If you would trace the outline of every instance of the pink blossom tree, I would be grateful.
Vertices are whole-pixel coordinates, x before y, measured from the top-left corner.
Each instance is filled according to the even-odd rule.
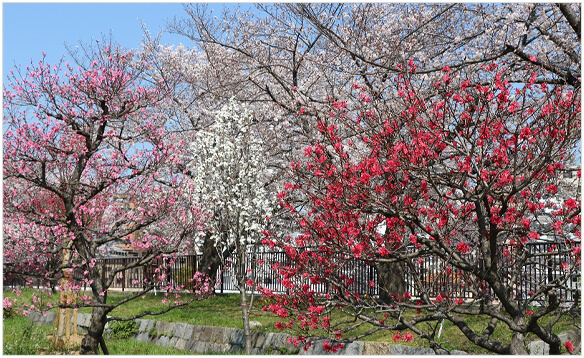
[[[83,273],[81,280],[59,290],[79,291],[84,283],[91,288],[91,295],[85,295],[76,302],[60,303],[64,307],[92,307],[91,322],[81,347],[81,353],[99,354],[99,346],[107,353],[103,335],[105,325],[108,321],[133,319],[149,314],[160,314],[186,302],[177,294],[176,300],[156,312],[145,312],[133,317],[107,317],[113,309],[153,289],[153,282],[145,282],[142,292],[134,292],[115,304],[107,301],[110,286],[129,269],[159,262],[170,264],[177,253],[186,252],[193,234],[202,229],[203,217],[188,196],[184,195],[185,184],[175,168],[181,161],[182,143],[166,132],[167,116],[157,109],[169,96],[175,84],[162,78],[145,76],[151,65],[140,54],[122,49],[113,44],[84,45],[82,56],[76,56],[76,65],[62,61],[53,66],[41,59],[38,64],[12,70],[4,89],[3,193],[4,198],[4,272],[16,272],[54,282],[75,270]],[[142,252],[140,259],[104,275],[95,261],[105,253],[106,246],[114,242],[122,242]],[[157,267],[155,281],[168,283],[167,292],[180,290],[165,275],[164,267]]]
[[[579,290],[567,284],[580,271],[580,205],[575,188],[557,197],[563,171],[576,153],[580,138],[580,86],[555,86],[535,81],[545,76],[536,64],[527,65],[522,86],[511,85],[510,79],[517,80],[517,73],[504,64],[492,63],[474,67],[470,73],[456,78],[449,67],[444,67],[438,80],[423,86],[415,81],[415,64],[413,60],[398,74],[389,78],[387,90],[398,98],[389,102],[373,95],[370,87],[353,84],[350,97],[306,108],[317,123],[319,135],[304,151],[304,158],[290,163],[292,179],[278,195],[282,204],[296,219],[301,231],[295,236],[267,233],[264,244],[284,249],[292,264],[275,266],[289,294],[280,296],[262,287],[257,288],[276,301],[265,308],[283,319],[276,325],[282,329],[297,328],[303,341],[307,336],[329,333],[334,342],[325,346],[330,350],[339,349],[343,334],[367,322],[372,328],[368,334],[381,330],[395,330],[394,340],[426,339],[435,351],[442,348],[437,332],[443,319],[457,327],[474,344],[497,354],[526,354],[526,336],[531,333],[550,345],[550,353],[560,354],[561,341],[553,329],[555,324],[579,303]],[[380,295],[370,295],[362,280],[349,268],[356,263],[376,268],[379,281],[364,282]],[[552,278],[528,276],[526,266],[542,270],[540,263],[554,257],[562,258]],[[384,274],[401,276],[408,271],[407,285],[397,287],[384,284]],[[427,289],[438,276],[454,282],[436,294]],[[490,318],[482,328],[471,327],[465,317],[481,314]],[[513,336],[506,342],[492,336],[497,326],[505,326]],[[530,243],[551,241],[556,244],[543,251],[530,250]],[[330,314],[337,309],[357,320],[335,321]],[[422,270],[432,257],[436,277],[428,277]],[[575,302],[568,304],[561,301],[560,290],[568,291]],[[470,293],[466,301],[456,294],[455,286]],[[530,293],[519,290],[528,280],[534,285]]]

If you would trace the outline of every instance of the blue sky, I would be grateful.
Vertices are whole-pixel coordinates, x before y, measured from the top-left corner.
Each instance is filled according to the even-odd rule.
[[[140,20],[144,22],[152,34],[157,34],[173,16],[183,17],[184,11],[181,3],[2,3],[3,81],[10,69],[14,69],[14,64],[28,65],[32,59],[35,64],[42,58],[41,51],[46,52],[48,63],[54,63],[67,53],[65,45],[75,46],[80,41],[87,42],[96,39],[100,39],[102,34],[109,34],[110,30],[117,41],[125,47],[136,48],[142,39],[142,31]],[[163,37],[163,43],[176,44],[182,42],[188,45],[188,39],[175,35],[167,35]],[[219,13],[226,4],[214,3],[215,13]],[[234,6],[237,4],[227,4],[227,6]]]

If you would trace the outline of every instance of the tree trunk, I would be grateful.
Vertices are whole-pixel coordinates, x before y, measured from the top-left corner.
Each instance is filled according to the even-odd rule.
[[[509,353],[513,355],[527,355],[529,354],[526,347],[526,337],[525,333],[514,331],[512,337],[509,347]],[[514,318],[514,322],[519,326],[525,326],[526,322],[523,316],[518,317]]]
[[[252,350],[251,333],[249,315],[247,302],[246,285],[246,279],[245,256],[245,245],[243,248],[239,248],[238,256],[237,271],[237,279],[239,284],[239,288],[241,300],[241,305],[243,325],[244,336],[245,344],[245,355],[252,355]]]
[[[101,346],[103,354],[109,354],[103,336],[109,310],[104,307],[93,307],[87,334],[83,338],[81,343],[80,354],[90,354],[95,355],[99,354],[99,346]],[[98,270],[93,270],[92,275],[93,282],[91,285],[92,292],[96,302],[100,304],[106,304],[107,300],[107,294],[104,283],[101,278],[101,272]],[[103,296],[99,294],[103,292]]]
[[[95,355],[99,354],[99,346],[101,345],[103,353],[108,355],[108,352],[103,339],[103,333],[104,333],[107,316],[107,311],[102,307],[93,307],[92,314],[90,324],[88,331],[82,341],[80,353],[83,354],[90,354]]]
[[[380,302],[389,303],[393,300],[392,295],[396,294],[401,297],[406,292],[407,288],[404,275],[405,275],[405,265],[402,263],[377,263],[375,266],[378,276],[379,296]]]
[[[214,241],[210,239],[210,234],[207,234],[204,239],[202,251],[202,256],[199,262],[198,271],[204,274],[209,280],[210,287],[214,287],[217,281],[217,271],[221,264],[221,259],[218,252]]]
[[[510,354],[515,355],[529,355],[529,354],[526,348],[525,335],[525,334],[517,332],[514,332],[510,343]]]

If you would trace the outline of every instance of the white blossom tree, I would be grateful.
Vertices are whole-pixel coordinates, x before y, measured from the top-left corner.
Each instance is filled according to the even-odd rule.
[[[197,133],[192,143],[193,158],[190,167],[193,195],[200,203],[201,208],[208,213],[207,238],[213,242],[223,264],[227,264],[234,253],[236,257],[234,271],[241,297],[242,316],[244,325],[245,347],[247,354],[251,354],[251,335],[249,325],[249,312],[246,291],[246,287],[253,285],[253,274],[246,271],[245,261],[246,251],[251,244],[257,243],[267,225],[270,216],[274,207],[275,199],[267,187],[271,173],[267,165],[264,146],[260,135],[254,128],[254,120],[249,110],[231,99],[217,114],[213,124]]]

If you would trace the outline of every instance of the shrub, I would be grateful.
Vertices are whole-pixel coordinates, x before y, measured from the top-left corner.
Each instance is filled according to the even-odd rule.
[[[114,321],[110,326],[112,338],[119,339],[126,339],[131,337],[138,332],[138,324],[134,321]]]

